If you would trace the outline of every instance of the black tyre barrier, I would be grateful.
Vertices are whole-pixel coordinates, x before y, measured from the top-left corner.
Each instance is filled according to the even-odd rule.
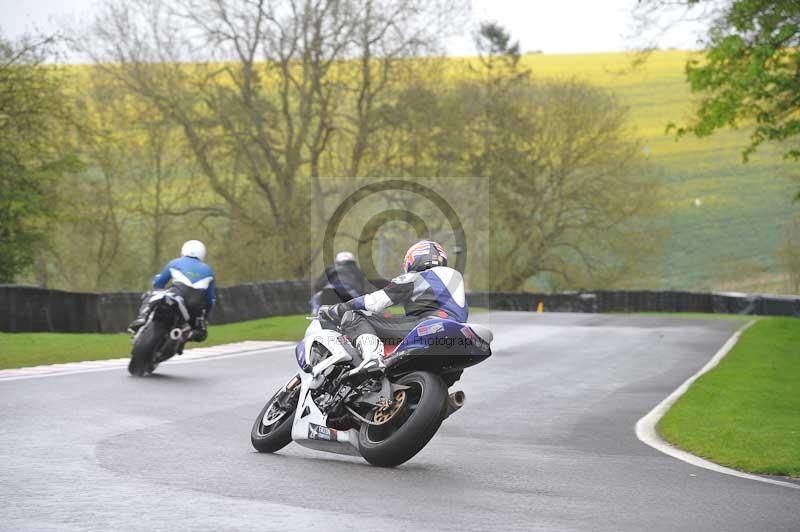
[[[545,312],[568,312],[591,313],[614,312],[685,312],[747,314],[800,317],[800,296],[777,296],[719,292],[701,293],[678,291],[588,291],[545,294],[519,292],[472,292],[466,295],[470,305],[500,310],[535,311],[541,304]],[[136,315],[140,304],[141,293],[125,292],[103,294],[70,292],[18,285],[0,285],[0,332],[122,332]],[[270,281],[222,288],[218,290],[218,301],[210,320],[210,324],[222,324],[279,315],[309,313],[310,309],[311,287],[308,281]]]

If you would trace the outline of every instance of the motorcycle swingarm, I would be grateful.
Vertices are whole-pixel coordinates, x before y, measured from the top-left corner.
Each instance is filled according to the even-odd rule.
[[[409,386],[402,385],[390,382],[385,376],[381,382],[381,388],[377,391],[370,391],[362,395],[353,401],[351,402],[374,406],[390,404],[394,402],[395,393],[402,390],[409,389]]]

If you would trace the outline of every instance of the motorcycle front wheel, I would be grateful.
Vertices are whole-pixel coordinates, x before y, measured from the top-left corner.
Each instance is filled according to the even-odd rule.
[[[395,382],[409,387],[395,393],[395,403],[387,408],[375,408],[367,417],[373,424],[362,423],[358,439],[360,453],[371,464],[383,467],[394,467],[405,462],[421,451],[438,430],[445,416],[447,404],[447,388],[439,376],[430,372],[418,371],[403,376]]]
[[[128,370],[131,375],[141,377],[148,373],[153,365],[153,355],[163,341],[167,332],[165,327],[157,321],[152,321],[146,324],[133,345]]]
[[[299,396],[300,387],[298,386],[290,392],[280,390],[265,404],[255,421],[251,431],[251,443],[258,452],[265,453],[274,453],[292,442],[291,434],[294,416]],[[290,394],[282,402],[289,407],[278,405],[278,400],[282,394]]]

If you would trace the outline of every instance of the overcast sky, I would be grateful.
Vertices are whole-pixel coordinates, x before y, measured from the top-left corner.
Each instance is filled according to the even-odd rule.
[[[631,11],[637,0],[472,0],[472,17],[473,21],[492,20],[498,22],[511,32],[512,36],[520,41],[523,52],[540,50],[546,53],[580,53],[630,50],[640,43],[631,42],[632,26]],[[5,35],[14,37],[35,28],[48,33],[59,27],[59,19],[67,18],[76,23],[82,17],[90,17],[96,0],[0,0],[0,28]],[[696,48],[697,27],[690,24],[681,24],[659,39],[661,47]],[[448,39],[447,50],[450,55],[470,55],[474,53],[472,41],[465,30],[465,36]]]

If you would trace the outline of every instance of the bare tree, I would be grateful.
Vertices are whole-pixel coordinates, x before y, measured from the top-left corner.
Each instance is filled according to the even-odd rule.
[[[778,249],[777,256],[787,276],[787,287],[790,293],[796,294],[800,294],[800,215],[793,218],[786,226],[784,240]]]
[[[391,120],[397,130],[398,149],[385,159],[387,172],[408,175],[475,175],[489,180],[491,193],[483,196],[490,206],[490,244],[487,249],[473,248],[471,254],[484,268],[491,268],[490,287],[518,291],[531,278],[538,277],[541,287],[577,288],[601,284],[605,286],[626,285],[632,277],[640,278],[657,265],[663,231],[653,221],[659,206],[659,182],[647,166],[646,159],[627,124],[627,112],[610,93],[575,80],[532,80],[523,70],[514,68],[513,58],[500,67],[495,60],[492,77],[477,69],[475,79],[454,82],[450,87],[419,83],[401,94]]]
[[[493,260],[510,265],[497,273],[497,281],[507,287],[518,286],[531,275],[546,272],[569,279],[581,270],[593,275],[610,267],[620,268],[619,255],[604,253],[617,240],[623,238],[637,214],[651,208],[657,200],[657,184],[645,170],[640,144],[630,140],[626,126],[626,112],[611,96],[582,82],[568,81],[540,84],[518,94],[516,105],[525,109],[513,114],[510,108],[498,122],[498,148],[492,153],[490,166],[497,177],[493,200],[499,208],[492,212],[508,230],[507,237],[494,238]]]
[[[269,2],[254,0],[178,1],[138,0],[132,3],[110,2],[94,24],[93,39],[82,46],[96,62],[124,88],[150,103],[161,115],[181,128],[198,167],[215,191],[230,207],[231,215],[259,231],[280,275],[305,276],[309,250],[289,243],[306,240],[308,200],[324,196],[317,177],[323,172],[332,175],[359,174],[378,122],[377,105],[402,60],[437,41],[446,10],[459,4],[454,1],[391,0],[362,2],[337,0]],[[338,157],[326,157],[336,136],[339,147],[350,145],[346,164],[338,165]]]

